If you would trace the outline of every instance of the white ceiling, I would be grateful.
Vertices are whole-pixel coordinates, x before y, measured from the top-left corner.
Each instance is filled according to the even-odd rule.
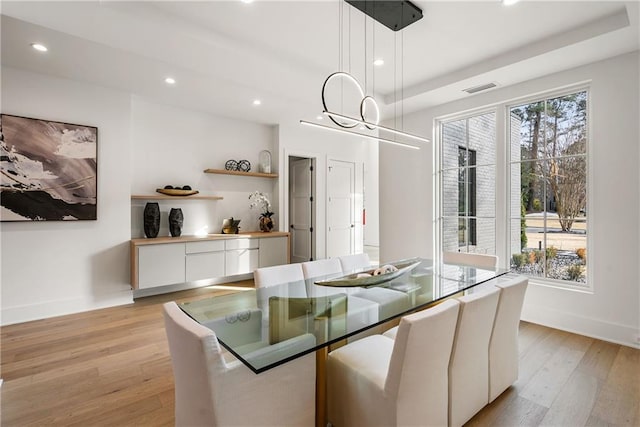
[[[453,2],[414,1],[423,11],[424,17],[397,34],[368,18],[365,49],[365,15],[341,1],[277,1],[257,0],[249,5],[238,0],[199,2],[126,2],[105,0],[92,2],[14,2],[2,0],[2,64],[125,90],[169,104],[262,123],[270,124],[316,116],[322,109],[320,95],[323,79],[338,69],[341,50],[344,69],[349,69],[364,85],[367,72],[367,93],[373,92],[387,116],[401,105],[404,113],[468,96],[463,89],[492,81],[503,86],[639,49],[639,3],[603,1],[523,1],[507,8],[498,1]],[[48,45],[49,51],[42,55],[29,47],[35,41]],[[371,64],[373,57],[383,57],[386,65],[375,69]],[[167,86],[163,80],[170,75],[178,81],[174,87]],[[251,105],[256,97],[263,101],[260,107]]]

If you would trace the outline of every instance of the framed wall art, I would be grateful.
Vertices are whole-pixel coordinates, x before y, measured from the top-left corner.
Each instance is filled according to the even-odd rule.
[[[4,114],[0,114],[0,221],[56,221],[97,220],[97,127],[71,124],[16,116]]]

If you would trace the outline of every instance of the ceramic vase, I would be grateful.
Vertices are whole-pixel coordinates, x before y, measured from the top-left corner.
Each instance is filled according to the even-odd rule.
[[[148,238],[154,238],[158,235],[160,227],[160,210],[158,202],[150,202],[145,205],[143,216],[143,223],[145,236]]]
[[[169,227],[170,233],[172,237],[177,237],[181,235],[182,231],[183,223],[183,219],[184,221],[182,210],[179,208],[171,208],[169,215]]]
[[[269,232],[273,230],[274,224],[272,219],[273,218],[264,216],[259,218],[259,227],[262,232]]]

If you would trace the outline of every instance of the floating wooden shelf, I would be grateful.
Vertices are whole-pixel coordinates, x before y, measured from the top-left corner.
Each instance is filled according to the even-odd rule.
[[[182,200],[221,200],[224,198],[220,196],[210,196],[198,194],[194,195],[186,196],[173,196],[158,194],[154,194],[152,195],[131,195],[131,200]]]
[[[232,171],[220,169],[205,169],[203,173],[220,174],[232,175],[249,176],[255,177],[272,178],[277,178],[278,176],[277,174],[273,173],[246,172],[238,171]]]

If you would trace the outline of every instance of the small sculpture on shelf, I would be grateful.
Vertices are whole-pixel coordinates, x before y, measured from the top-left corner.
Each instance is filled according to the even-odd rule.
[[[247,172],[249,172],[251,169],[251,165],[249,161],[247,160],[241,160],[239,161],[238,162],[238,171]]]
[[[248,172],[251,170],[251,163],[247,160],[228,160],[225,164],[225,170],[229,171],[233,171]]]
[[[231,171],[235,171],[238,170],[238,162],[235,160],[228,160],[225,164],[225,170]]]
[[[227,219],[223,219],[222,230],[222,234],[238,234],[239,230],[239,224],[241,220],[236,220],[232,217]]]
[[[272,218],[274,214],[270,209],[271,205],[269,200],[263,192],[255,191],[249,195],[249,200],[251,200],[250,207],[252,209],[257,206],[261,207],[262,211],[259,217],[259,227],[261,231],[266,232],[270,232],[274,227],[274,222]]]
[[[267,150],[262,150],[259,154],[259,172],[264,173],[270,174],[271,172],[271,153]]]

